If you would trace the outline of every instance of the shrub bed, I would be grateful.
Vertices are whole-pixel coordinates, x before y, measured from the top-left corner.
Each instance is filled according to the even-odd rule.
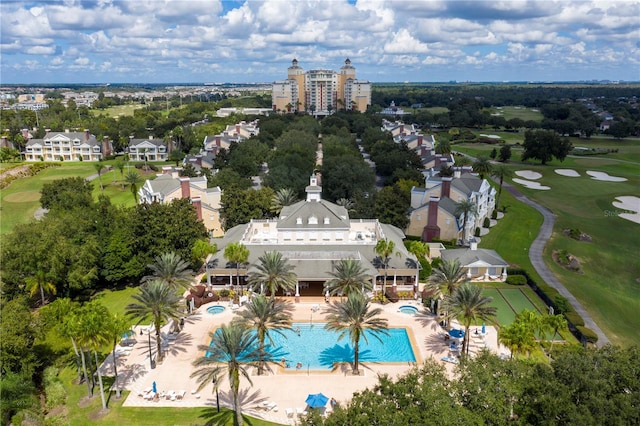
[[[525,285],[527,284],[527,280],[525,276],[523,275],[508,275],[506,281],[507,284],[514,285]]]
[[[590,343],[595,344],[598,340],[598,336],[594,331],[589,328],[582,326],[578,326],[577,328],[587,342]]]

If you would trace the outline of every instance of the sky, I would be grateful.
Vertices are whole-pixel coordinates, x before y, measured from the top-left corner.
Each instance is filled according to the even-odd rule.
[[[339,69],[348,57],[356,70],[356,78],[373,82],[524,81],[572,81],[591,80],[640,81],[640,1],[565,1],[537,0],[533,1],[331,0],[63,0],[32,1],[0,0],[0,84],[205,83],[233,83],[270,82],[286,79],[288,66],[295,57],[303,69]]]

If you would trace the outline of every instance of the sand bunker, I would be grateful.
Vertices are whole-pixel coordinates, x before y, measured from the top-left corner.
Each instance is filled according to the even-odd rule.
[[[616,197],[616,201],[612,202],[613,206],[620,209],[624,210],[626,212],[622,212],[614,211],[613,214],[625,219],[635,222],[640,224],[640,198],[635,196],[620,196]]]
[[[576,171],[572,169],[556,169],[555,172],[556,173],[563,176],[572,177],[580,177],[580,174]]]
[[[544,186],[537,182],[534,182],[526,180],[515,178],[512,181],[518,183],[528,188],[532,189],[543,190],[547,190],[552,189],[548,186]]]
[[[542,176],[541,174],[533,171],[527,170],[522,170],[514,172],[516,175],[524,178],[530,180],[535,180],[541,178]]]
[[[586,173],[590,176],[592,176],[592,179],[603,181],[618,182],[628,181],[627,180],[626,178],[611,176],[604,172],[592,171],[586,171]]]
[[[479,136],[488,138],[493,139],[501,139],[501,137],[497,135],[480,134],[479,135]]]

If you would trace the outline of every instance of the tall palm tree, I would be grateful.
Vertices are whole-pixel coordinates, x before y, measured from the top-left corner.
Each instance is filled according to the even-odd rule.
[[[248,248],[241,243],[231,243],[225,247],[224,253],[224,257],[231,263],[235,265],[236,271],[236,285],[240,287],[239,274],[240,265],[246,263],[249,257],[249,252]]]
[[[459,260],[455,259],[456,260],[443,260],[440,265],[433,269],[432,273],[427,282],[427,290],[431,291],[436,296],[443,294],[445,289],[447,295],[451,295],[461,284],[468,281],[468,277]]]
[[[471,283],[463,283],[450,295],[445,298],[443,304],[443,308],[446,312],[447,319],[456,318],[461,321],[465,329],[465,334],[463,338],[463,345],[462,352],[468,354],[469,338],[469,329],[472,323],[476,323],[481,321],[495,323],[496,315],[496,308],[489,305],[493,299],[490,297],[483,297],[481,288],[475,284]]]
[[[463,243],[467,242],[467,224],[469,217],[474,215],[476,211],[476,205],[473,201],[469,200],[464,200],[460,202],[456,203],[455,216],[463,215]]]
[[[191,286],[193,279],[192,274],[194,272],[189,269],[189,264],[174,252],[167,252],[155,257],[153,263],[146,266],[151,270],[151,274],[142,278],[142,283],[156,279],[162,280],[170,284],[176,288],[179,286],[187,290]]]
[[[58,324],[59,326],[54,328],[62,337],[70,338],[76,358],[78,377],[78,382],[81,382],[83,372],[79,347],[77,343],[77,335],[75,331],[75,323],[72,319],[75,317],[76,313],[79,308],[79,304],[68,298],[59,298],[45,307],[42,311],[47,321],[53,324]]]
[[[479,156],[473,164],[472,167],[474,172],[478,173],[481,180],[485,178],[483,176],[491,174],[493,168],[489,158],[483,156]]]
[[[276,191],[272,197],[270,206],[270,210],[274,213],[279,214],[283,207],[291,205],[298,201],[295,191],[291,188],[281,188]]]
[[[122,187],[124,190],[124,182],[125,178],[124,176],[125,162],[121,160],[120,160],[115,163],[115,167],[120,171],[121,177]]]
[[[395,244],[392,240],[382,239],[376,243],[375,249],[375,253],[379,256],[381,261],[384,268],[384,279],[382,292],[384,296],[386,292],[386,284],[387,280],[389,263],[391,258],[391,255],[395,253],[396,256],[401,256],[401,253],[399,251],[395,251]]]
[[[513,176],[513,172],[510,168],[503,164],[499,164],[493,168],[492,175],[494,178],[499,179],[499,185],[498,196],[495,205],[495,209],[499,211],[500,200],[503,183],[505,178],[509,178]]]
[[[276,293],[280,289],[286,291],[290,291],[294,289],[297,282],[297,276],[293,271],[294,267],[284,258],[280,252],[271,251],[273,252],[266,252],[258,258],[259,263],[254,265],[257,270],[248,274],[248,282],[254,292],[264,293],[268,292],[273,299]]]
[[[93,352],[102,405],[104,411],[107,407],[104,392],[104,387],[102,379],[102,373],[99,367],[100,363],[98,359],[98,351],[102,348],[103,344],[108,343],[108,337],[103,326],[108,321],[110,314],[107,308],[103,305],[96,301],[91,301],[83,307],[82,314],[80,318],[80,341],[88,350]]]
[[[34,296],[38,291],[40,292],[41,300],[43,307],[45,304],[45,293],[53,295],[57,294],[57,289],[55,285],[51,282],[49,275],[43,268],[39,266],[35,273],[36,275],[25,278],[25,289],[29,292],[30,296]]]
[[[379,317],[382,312],[382,308],[375,308],[371,309],[369,302],[362,294],[355,292],[349,295],[346,301],[335,302],[329,305],[324,311],[327,321],[325,329],[339,332],[338,340],[340,340],[347,335],[354,347],[354,355],[353,374],[359,375],[359,343],[362,337],[366,343],[368,341],[366,331],[369,331],[372,336],[381,341],[380,334],[388,335],[388,320]]]
[[[138,189],[140,185],[143,182],[140,174],[135,171],[130,171],[126,174],[125,181],[130,184],[130,189],[134,197],[135,203],[138,204]]]
[[[198,392],[210,383],[214,383],[213,391],[217,390],[225,373],[229,382],[232,394],[235,414],[234,425],[242,425],[243,421],[240,400],[238,399],[241,375],[253,386],[248,367],[257,367],[264,355],[260,348],[257,335],[239,323],[233,323],[229,325],[223,325],[214,333],[209,333],[211,340],[211,345],[201,345],[197,348],[202,352],[207,354],[196,359],[193,364],[197,369],[190,375],[198,382]]]
[[[175,291],[175,287],[163,280],[155,279],[156,280],[148,281],[140,286],[138,293],[131,296],[138,303],[132,303],[126,306],[125,310],[127,314],[137,320],[137,324],[150,319],[155,329],[158,360],[162,360],[160,329],[163,323],[172,320],[176,321],[180,315],[180,298]]]
[[[337,262],[333,263],[333,270],[329,273],[333,278],[325,282],[324,289],[332,295],[344,295],[348,296],[353,293],[362,293],[373,290],[373,285],[370,279],[360,261],[353,259],[342,259]]]
[[[519,353],[524,353],[522,352],[530,353],[535,348],[536,344],[535,337],[532,329],[528,325],[521,321],[514,321],[508,326],[500,329],[499,342],[503,344],[510,349],[512,359]]]
[[[559,314],[560,315],[549,315],[544,317],[544,320],[547,324],[552,331],[553,329],[553,338],[551,341],[551,345],[549,351],[549,362],[550,360],[554,342],[555,338],[559,331],[565,331],[568,329],[568,325],[567,321],[563,315]]]
[[[250,303],[245,305],[245,309],[239,311],[237,321],[241,322],[244,327],[256,330],[261,352],[265,354],[265,339],[268,338],[270,343],[273,343],[269,333],[272,331],[284,336],[283,329],[291,329],[292,315],[293,310],[291,303],[273,298],[267,298],[263,294],[252,296]],[[258,375],[262,375],[266,363],[266,359],[261,359],[258,368]]]
[[[98,163],[94,163],[94,167],[97,173],[101,189],[102,192],[104,192],[104,187],[101,178],[101,174],[103,167],[102,163],[100,162],[96,162]]]
[[[117,397],[120,397],[120,388],[118,384],[117,357],[116,347],[122,339],[123,334],[131,330],[130,321],[125,317],[120,315],[109,313],[109,314],[102,323],[102,333],[105,344],[109,344],[112,349],[112,355],[115,381],[114,384]]]

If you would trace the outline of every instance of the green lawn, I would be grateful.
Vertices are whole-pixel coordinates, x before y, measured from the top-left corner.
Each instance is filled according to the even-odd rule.
[[[120,116],[133,116],[135,110],[145,108],[145,105],[141,104],[128,104],[124,105],[119,105],[111,107],[104,109],[91,109],[91,115],[96,116],[103,114],[113,118],[116,118]]]
[[[482,294],[486,297],[490,297],[493,299],[489,306],[495,307],[497,309],[496,314],[498,322],[500,326],[507,326],[513,322],[516,314],[511,307],[504,298],[500,294],[497,288],[492,288],[490,289],[483,289]]]
[[[590,141],[580,140],[584,145],[603,146],[625,145],[617,159],[614,155],[594,157],[567,157],[564,162],[553,160],[545,166],[532,162],[518,163],[521,150],[514,149],[513,161],[509,163],[513,170],[532,170],[543,175],[537,181],[552,188],[547,191],[528,189],[519,184],[513,184],[517,189],[530,198],[551,209],[557,217],[553,235],[545,249],[545,261],[555,275],[585,307],[614,344],[640,344],[638,312],[640,311],[640,287],[637,283],[640,276],[640,263],[636,261],[640,225],[618,217],[612,203],[617,196],[630,195],[638,196],[640,185],[640,161],[633,161],[640,153],[640,141],[618,141],[594,138]],[[537,234],[541,218],[538,213],[518,202],[504,190],[501,204],[508,206],[507,214],[490,233],[482,238],[481,246],[495,249],[509,262],[518,264],[528,271],[532,271],[526,248]],[[553,250],[566,250],[578,258],[582,265],[582,273],[572,272],[556,264],[552,259]],[[492,146],[477,144],[457,144],[454,149],[473,155],[490,152]],[[576,228],[590,235],[593,239],[592,243],[579,242],[563,235],[562,229]],[[624,182],[608,182],[595,180],[586,175],[587,170],[606,172],[611,175],[629,179]],[[554,172],[558,168],[575,170],[582,176],[576,178],[561,176]],[[534,273],[535,280],[541,279]]]
[[[539,110],[525,107],[523,106],[506,106],[502,107],[493,107],[485,109],[492,114],[499,114],[507,120],[514,118],[518,118],[525,121],[532,120],[538,122],[542,120],[543,116]]]

